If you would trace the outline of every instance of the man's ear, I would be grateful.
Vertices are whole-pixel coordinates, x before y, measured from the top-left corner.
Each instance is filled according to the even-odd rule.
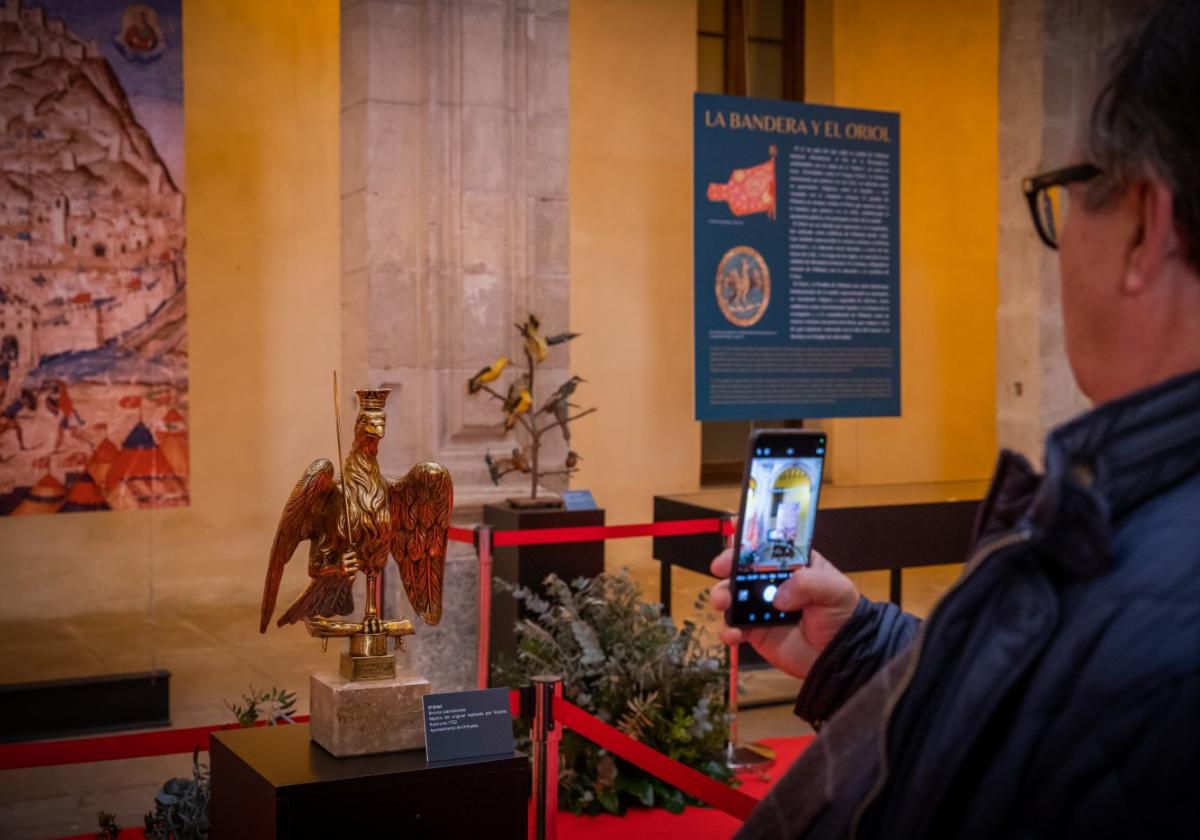
[[[1179,240],[1174,217],[1174,195],[1164,184],[1156,179],[1150,179],[1132,187],[1134,194],[1134,211],[1137,215],[1138,228],[1130,253],[1122,288],[1125,293],[1139,294],[1159,277],[1170,259],[1178,253]]]

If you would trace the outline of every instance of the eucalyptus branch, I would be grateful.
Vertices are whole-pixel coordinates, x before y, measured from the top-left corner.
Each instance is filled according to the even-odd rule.
[[[486,384],[482,384],[480,387],[489,394],[502,402],[503,402],[507,399],[496,391],[493,388]]]

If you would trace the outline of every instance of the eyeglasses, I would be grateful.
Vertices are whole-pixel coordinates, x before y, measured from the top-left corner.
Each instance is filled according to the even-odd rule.
[[[1093,165],[1085,163],[1064,168],[1027,178],[1021,184],[1030,208],[1036,230],[1043,242],[1052,249],[1058,249],[1058,238],[1067,212],[1069,195],[1066,188],[1069,184],[1087,181],[1101,174],[1101,170]]]

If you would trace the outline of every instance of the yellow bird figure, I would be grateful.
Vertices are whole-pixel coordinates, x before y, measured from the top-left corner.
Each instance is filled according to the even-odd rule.
[[[548,354],[548,344],[546,338],[540,334],[540,321],[535,315],[529,314],[524,325],[515,325],[525,340],[525,349],[534,360],[539,363],[545,359]]]
[[[507,357],[501,357],[495,361],[489,366],[482,369],[469,380],[468,385],[468,392],[472,394],[476,393],[481,390],[483,385],[497,380],[510,362]]]
[[[505,420],[505,430],[511,430],[516,423],[519,415],[528,412],[532,402],[532,397],[530,391],[525,387],[521,387],[517,396],[517,400],[510,410]]]

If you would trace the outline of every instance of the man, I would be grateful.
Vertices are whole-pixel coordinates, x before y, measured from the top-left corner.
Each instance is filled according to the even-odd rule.
[[[742,827],[743,837],[967,838],[1194,837],[1200,830],[1200,1],[1164,5],[1127,48],[1095,105],[1079,165],[1030,180],[1026,187],[1039,235],[1059,251],[1066,346],[1075,379],[1097,408],[1052,432],[1046,444],[1046,475],[1037,475],[1020,455],[1003,452],[962,577],[942,598],[923,625],[890,604],[871,604],[820,555],[779,589],[776,608],[804,611],[798,626],[721,633],[729,645],[747,639],[775,666],[807,679],[795,709],[822,733]],[[713,587],[712,608],[723,611],[731,602],[727,582]],[[732,557],[728,551],[713,561],[713,574],[727,578]]]
[[[77,428],[85,422],[75,407],[64,380],[59,379],[52,382],[50,386],[51,390],[45,401],[46,407],[53,413],[59,416],[59,425],[53,452],[57,453],[62,450],[65,434],[69,429],[72,436],[88,444]],[[74,420],[75,426],[71,425]]]
[[[7,431],[14,431],[17,439],[20,450],[24,451],[28,448],[25,443],[24,435],[19,416],[22,411],[36,409],[37,402],[35,392],[29,389],[23,389],[19,397],[6,406],[0,414],[0,439]]]

